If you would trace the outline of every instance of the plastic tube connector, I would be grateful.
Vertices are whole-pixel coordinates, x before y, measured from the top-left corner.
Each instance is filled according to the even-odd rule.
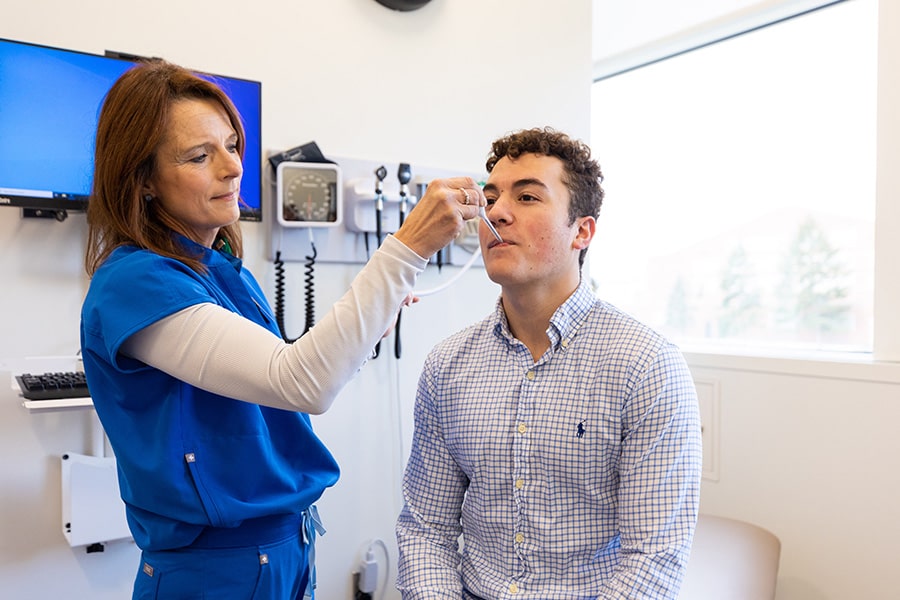
[[[373,551],[370,547],[366,553],[365,560],[360,564],[359,579],[359,591],[370,594],[376,591],[378,579],[378,565]]]

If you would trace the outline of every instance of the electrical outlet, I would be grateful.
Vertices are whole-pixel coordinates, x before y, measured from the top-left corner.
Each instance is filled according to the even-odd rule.
[[[365,558],[360,565],[359,576],[359,591],[370,594],[376,591],[378,583],[378,564],[371,546],[367,551]]]

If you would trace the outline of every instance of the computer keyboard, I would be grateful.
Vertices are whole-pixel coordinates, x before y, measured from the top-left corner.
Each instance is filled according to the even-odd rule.
[[[24,397],[30,400],[46,400],[89,397],[90,395],[84,373],[80,371],[70,371],[66,372],[52,372],[37,374],[25,373],[16,377]]]

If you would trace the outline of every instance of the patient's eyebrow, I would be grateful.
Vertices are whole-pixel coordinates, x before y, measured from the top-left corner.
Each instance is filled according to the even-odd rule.
[[[540,179],[534,178],[526,178],[515,181],[512,187],[514,189],[533,186],[539,187],[545,189],[549,189]]]
[[[515,181],[510,188],[514,190],[532,186],[539,187],[545,190],[549,190],[548,186],[539,179],[535,178],[524,178]],[[484,191],[498,193],[499,189],[494,183],[488,183],[483,187]]]

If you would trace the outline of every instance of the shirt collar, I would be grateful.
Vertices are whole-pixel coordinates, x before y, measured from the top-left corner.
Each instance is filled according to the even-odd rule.
[[[197,243],[189,238],[176,232],[175,235],[181,245],[204,264],[211,268],[221,264],[223,260],[230,264],[236,271],[241,272],[242,260],[234,256],[230,253],[224,250],[214,250]]]
[[[551,318],[547,333],[553,349],[558,350],[560,346],[567,347],[570,342],[596,302],[596,297],[590,286],[586,281],[582,280],[576,289],[556,310]],[[501,297],[496,301],[494,317],[496,321],[494,325],[494,331],[497,336],[511,343],[513,339],[503,307]]]

